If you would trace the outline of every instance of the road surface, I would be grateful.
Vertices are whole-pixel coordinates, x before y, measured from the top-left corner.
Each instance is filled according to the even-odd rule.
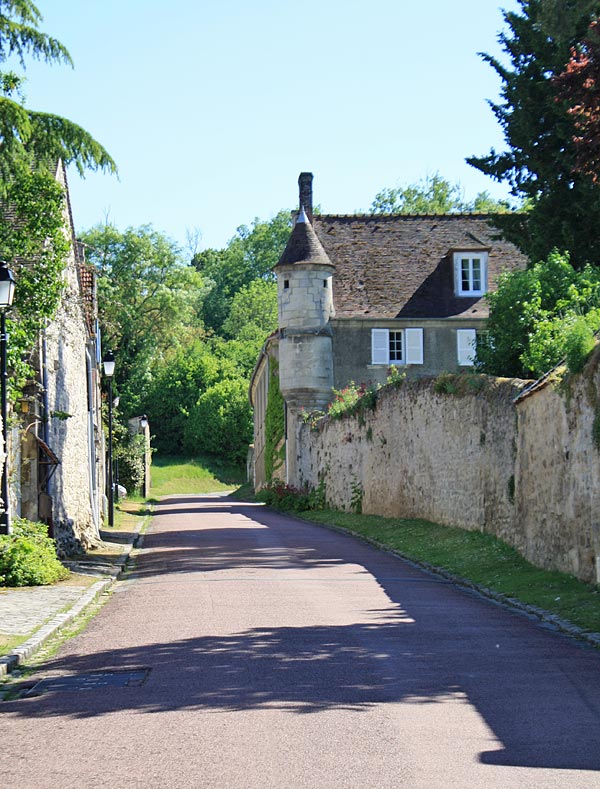
[[[418,570],[355,539],[269,511],[258,505],[237,503],[220,496],[168,497],[159,505],[132,574],[118,585],[111,600],[79,635],[69,641],[38,671],[31,696],[0,704],[0,785],[5,789],[128,787],[221,787],[234,789],[363,787],[431,789],[453,787],[543,788],[600,787],[600,653]]]

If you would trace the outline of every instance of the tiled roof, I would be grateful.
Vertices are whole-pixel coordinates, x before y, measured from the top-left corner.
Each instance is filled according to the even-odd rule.
[[[482,214],[448,214],[444,215],[314,215],[313,227],[328,258],[335,267],[334,284],[334,301],[336,317],[409,318],[488,317],[488,309],[484,298],[456,297],[454,290],[453,251],[488,250],[488,289],[494,289],[500,271],[525,268],[526,259],[512,244],[500,238],[498,230],[491,225],[489,216]]]

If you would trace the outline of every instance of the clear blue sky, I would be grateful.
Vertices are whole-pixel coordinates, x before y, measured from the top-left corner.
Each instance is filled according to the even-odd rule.
[[[314,172],[315,201],[329,214],[366,210],[379,189],[414,182],[437,171],[462,185],[468,198],[485,188],[495,196],[505,196],[507,191],[465,164],[465,157],[502,146],[501,131],[485,101],[498,97],[499,82],[493,70],[479,59],[478,51],[498,53],[497,35],[503,26],[499,0],[432,0],[428,2],[335,0],[292,2],[285,0],[93,0],[35,0],[45,19],[41,28],[68,46],[76,67],[29,63],[26,105],[61,114],[79,123],[104,144],[119,165],[120,178],[91,174],[82,180],[72,171],[70,185],[75,223],[80,231],[108,218],[120,228],[150,223],[185,246],[186,231],[201,231],[201,248],[224,245],[238,226],[297,205],[297,176],[302,169]],[[502,8],[516,9],[516,0],[502,0]]]

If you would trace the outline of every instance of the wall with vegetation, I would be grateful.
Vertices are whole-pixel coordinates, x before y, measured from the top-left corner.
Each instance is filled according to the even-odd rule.
[[[449,525],[491,532],[514,546],[536,565],[570,572],[587,581],[596,580],[596,557],[600,555],[599,517],[600,455],[594,436],[600,434],[598,354],[582,373],[558,391],[550,383],[515,403],[525,386],[523,381],[465,375],[413,381],[380,390],[374,410],[364,409],[352,416],[297,424],[295,468],[290,468],[289,483],[315,487],[324,481],[327,502],[336,507],[386,516],[421,518]]]

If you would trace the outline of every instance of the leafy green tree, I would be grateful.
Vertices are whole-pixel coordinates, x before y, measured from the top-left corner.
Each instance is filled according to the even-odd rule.
[[[578,272],[570,264],[568,256],[553,251],[547,259],[536,264],[529,269],[501,275],[497,291],[487,295],[490,311],[486,335],[481,338],[477,350],[477,366],[480,371],[495,375],[526,378],[540,376],[561,361],[575,335],[582,335],[582,320],[589,335],[600,327],[600,269],[588,265]]]
[[[272,268],[278,261],[286,245],[291,227],[291,215],[289,211],[282,210],[272,219],[266,222],[255,219],[250,227],[243,225],[237,228],[236,234],[222,250],[209,249],[199,253],[193,258],[192,265],[205,277],[213,281],[214,285],[204,302],[203,315],[206,326],[221,334],[235,294],[245,286],[257,279],[273,280]]]
[[[147,414],[153,435],[153,446],[160,454],[177,455],[183,450],[183,440],[187,419],[202,393],[219,381],[222,375],[222,363],[205,341],[197,339],[191,343],[177,347],[165,353],[161,359],[155,361],[155,371],[144,393],[141,410]]]
[[[248,394],[247,380],[239,379],[226,379],[214,385],[201,395],[196,406],[192,410],[185,427],[184,440],[184,449],[192,455],[204,452],[218,456],[236,463],[242,463],[246,458],[248,446],[252,439],[252,417]]]
[[[522,199],[530,210],[525,214],[508,214],[497,218],[496,223],[506,236],[515,243],[533,260],[542,260],[555,248],[571,251],[571,264],[577,267],[600,261],[600,237],[597,231],[600,221],[600,188],[589,176],[575,172],[576,154],[573,142],[576,132],[574,119],[569,115],[565,103],[557,100],[555,79],[564,69],[570,54],[570,48],[580,41],[589,24],[592,11],[600,9],[600,3],[570,2],[569,26],[558,35],[548,29],[554,8],[545,0],[519,0],[520,11],[504,11],[507,31],[501,33],[500,40],[506,59],[482,55],[502,80],[501,101],[490,105],[503,130],[506,147],[504,151],[491,150],[487,155],[470,157],[467,162],[498,181],[508,183],[514,196]]]
[[[147,226],[121,232],[111,224],[96,227],[80,235],[87,248],[87,259],[96,266],[100,316],[105,348],[112,347],[117,359],[115,382],[122,400],[121,407],[125,417],[139,412],[144,392],[152,376],[152,369],[155,362],[165,350],[181,342],[191,332],[198,331],[201,325],[199,315],[207,287],[201,275],[185,262],[177,245],[163,234]]]
[[[397,188],[385,188],[376,195],[370,209],[371,214],[440,214],[468,212],[506,212],[512,209],[508,201],[496,201],[486,192],[481,192],[471,201],[466,201],[460,184],[452,184],[437,172],[420,182]]]
[[[4,0],[0,9],[0,140],[1,144],[0,163],[0,185],[5,191],[9,182],[20,172],[36,167],[44,169],[47,163],[60,159],[66,164],[74,163],[82,175],[86,169],[116,171],[115,163],[103,147],[78,125],[60,116],[28,109],[23,106],[22,92],[24,77],[1,65],[15,59],[24,70],[26,56],[44,60],[48,63],[61,62],[72,65],[72,60],[66,48],[56,39],[41,31],[39,27],[43,19],[38,9],[31,0]]]
[[[260,279],[256,279],[241,288],[235,295],[232,300],[228,316],[223,324],[223,333],[228,337],[240,339],[254,339],[258,337],[264,339],[277,328],[278,319],[277,286],[275,282]]]

